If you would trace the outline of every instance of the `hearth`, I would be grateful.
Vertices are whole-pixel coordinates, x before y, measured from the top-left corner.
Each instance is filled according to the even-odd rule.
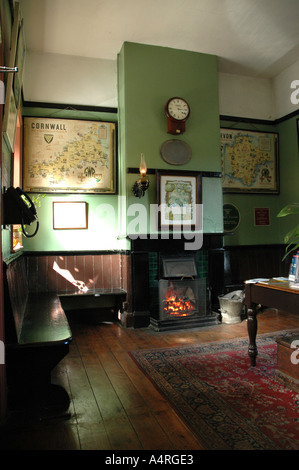
[[[162,320],[174,319],[193,316],[199,314],[199,280],[187,280],[183,279],[179,280],[167,280],[161,279],[159,282],[159,305],[160,311],[159,318]]]
[[[180,255],[182,256],[171,256],[161,257],[160,278],[158,283],[159,299],[159,308],[158,317],[151,315],[150,322],[150,326],[157,331],[196,327],[210,320],[210,316],[207,317],[207,298],[206,279],[198,276],[195,256]]]
[[[170,235],[168,239],[161,236],[154,238],[147,235],[143,235],[135,239],[130,235],[131,249],[131,285],[128,289],[129,294],[130,310],[132,314],[132,326],[137,328],[150,326],[156,330],[165,329],[172,328],[174,324],[186,323],[186,328],[192,326],[192,321],[196,320],[196,326],[205,326],[218,324],[219,310],[219,303],[218,296],[223,293],[223,234],[203,234],[203,247],[199,250],[185,250],[184,239]],[[196,279],[200,286],[200,301],[202,306],[198,315],[192,315],[186,322],[184,317],[177,317],[175,322],[171,319],[160,320],[159,305],[159,280],[163,279],[161,267],[161,260],[168,257],[173,259],[190,256],[195,257],[198,275]]]

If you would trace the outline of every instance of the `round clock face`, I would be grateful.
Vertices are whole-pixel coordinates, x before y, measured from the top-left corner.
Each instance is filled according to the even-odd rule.
[[[183,121],[187,119],[190,113],[190,109],[188,104],[184,99],[177,97],[175,98],[171,98],[168,102],[166,106],[167,111],[170,117],[174,119],[179,121]]]

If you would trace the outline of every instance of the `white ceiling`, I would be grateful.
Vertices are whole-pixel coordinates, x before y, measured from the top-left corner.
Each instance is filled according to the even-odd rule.
[[[299,0],[19,0],[24,19],[26,44],[29,51],[51,53],[116,61],[117,55],[125,41],[156,45],[218,55],[219,61],[219,71],[258,77],[271,78],[299,59]]]

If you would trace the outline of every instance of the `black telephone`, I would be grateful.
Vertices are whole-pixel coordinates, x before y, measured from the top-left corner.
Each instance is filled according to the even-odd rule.
[[[39,227],[39,223],[37,219],[37,212],[33,202],[27,194],[23,192],[20,188],[9,187],[3,195],[3,225],[17,224],[21,224],[23,232],[26,237],[33,237],[37,232]],[[25,232],[24,225],[30,225],[33,221],[37,222],[36,230],[31,236]]]

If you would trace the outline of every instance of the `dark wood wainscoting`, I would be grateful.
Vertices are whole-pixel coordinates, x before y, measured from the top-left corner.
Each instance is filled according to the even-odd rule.
[[[242,288],[245,280],[257,278],[270,278],[274,276],[288,276],[289,267],[291,260],[291,255],[282,262],[285,252],[285,245],[275,244],[271,245],[262,245],[228,246],[224,248],[224,285],[225,289],[230,290],[234,288]]]
[[[132,251],[118,252],[62,252],[58,253],[44,252],[29,252],[25,254],[28,282],[29,292],[46,291],[57,292],[66,292],[75,290],[71,280],[83,283],[91,290],[100,288],[107,289],[121,288],[127,292],[126,307],[126,312],[132,312],[134,318],[136,317],[135,327],[148,325],[149,309],[149,253],[158,251],[169,252],[170,249],[175,252],[181,251],[181,247],[178,243],[160,240],[136,240],[132,245]],[[272,245],[222,246],[222,234],[204,237],[203,249],[207,252],[208,277],[207,282],[211,296],[210,300],[213,311],[219,309],[218,296],[231,290],[243,288],[245,280],[260,277],[287,276],[291,257],[282,262],[285,250],[285,245]]]
[[[30,292],[46,291],[57,292],[73,292],[75,283],[73,282],[85,284],[91,290],[99,288],[107,289],[120,288],[127,290],[128,284],[128,277],[130,257],[122,253],[113,253],[91,254],[79,253],[57,254],[41,253],[37,254],[31,253],[26,253],[26,258],[28,281],[28,287]]]

